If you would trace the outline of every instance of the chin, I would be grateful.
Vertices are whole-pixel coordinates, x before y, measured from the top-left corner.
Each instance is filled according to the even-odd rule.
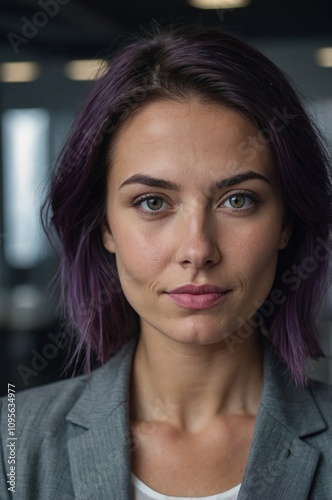
[[[199,328],[197,324],[196,326],[188,329],[183,328],[180,335],[178,330],[176,334],[165,334],[169,337],[178,342],[183,344],[198,345],[209,345],[219,343],[223,341],[229,335],[228,331],[223,333],[219,326],[218,330],[205,327],[202,324]]]

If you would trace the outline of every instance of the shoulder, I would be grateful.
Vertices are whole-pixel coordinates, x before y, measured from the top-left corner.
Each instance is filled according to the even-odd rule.
[[[101,446],[102,425],[104,421],[104,433],[110,430],[106,420],[114,414],[114,429],[119,415],[118,410],[123,409],[128,398],[132,358],[136,342],[129,342],[113,357],[104,365],[87,375],[76,377],[37,388],[29,389],[16,394],[13,399],[15,424],[14,435],[9,436],[8,419],[9,401],[7,397],[0,398],[0,419],[1,441],[0,464],[0,498],[10,498],[5,478],[10,466],[14,469],[17,479],[17,498],[28,499],[41,498],[40,491],[46,492],[43,498],[52,498],[52,485],[56,486],[58,498],[74,498],[72,470],[72,460],[80,462],[81,454],[91,456],[94,446]],[[77,461],[72,451],[76,442],[79,451]],[[114,442],[122,438],[113,431]],[[96,436],[96,442],[90,442],[91,436]],[[8,443],[13,447],[11,451],[8,447]]]
[[[300,437],[309,436],[330,436],[332,431],[332,386],[312,379],[308,379],[308,384],[304,387],[297,386],[293,380],[286,366],[273,350],[270,344],[265,341],[264,348],[264,385],[261,404],[269,413],[275,419],[281,423],[295,435]]]
[[[11,398],[11,402],[16,406],[10,408],[15,408],[16,426],[22,431],[24,427],[32,425],[31,423],[42,432],[44,428],[50,429],[50,425],[56,426],[58,421],[62,421],[65,416],[70,410],[84,390],[89,380],[90,376],[86,375],[77,377],[30,389],[15,394],[15,399]],[[7,423],[8,400],[7,396],[0,399],[0,409],[2,417],[2,424]],[[1,430],[3,433],[3,425]]]
[[[1,471],[0,486],[0,498],[9,498],[9,491],[15,492],[18,498],[38,498],[37,491],[40,485],[50,480],[47,470],[54,463],[53,470],[62,477],[66,484],[70,484],[70,479],[68,475],[69,465],[66,456],[66,446],[70,432],[66,420],[66,415],[81,396],[89,380],[87,375],[35,388],[26,390],[9,397],[0,398],[0,424],[1,442],[0,467]],[[5,485],[4,480],[11,471],[10,483]],[[9,486],[14,489],[8,491]]]
[[[119,391],[119,383],[123,377],[123,372],[128,372],[135,343],[131,342],[121,348],[106,364],[86,375],[79,376],[38,387],[25,390],[16,394],[14,399],[17,428],[22,432],[26,428],[38,428],[39,433],[56,431],[57,426],[63,424],[67,416],[79,401],[81,409],[85,409],[87,413],[92,410],[99,396],[105,401],[104,395],[108,394],[110,398]],[[2,417],[1,433],[4,429],[3,425],[7,423],[8,398],[4,397],[0,399],[0,413]],[[124,391],[126,384],[122,384],[120,391]]]

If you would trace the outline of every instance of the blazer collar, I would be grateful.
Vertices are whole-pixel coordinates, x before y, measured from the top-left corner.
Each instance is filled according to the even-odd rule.
[[[301,388],[297,387],[290,377],[286,366],[274,352],[268,339],[262,335],[261,339],[264,355],[264,384],[260,407],[265,409],[273,417],[298,437],[303,437],[326,429],[327,425],[314,399],[310,387],[310,383],[308,388]]]
[[[75,424],[89,429],[94,423],[111,414],[117,408],[128,401],[132,362],[137,343],[139,337],[135,336],[112,358],[103,366],[92,372],[88,377],[87,384],[85,389],[67,416],[67,420]]]
[[[290,500],[297,498],[307,499],[319,458],[319,452],[300,439],[311,434],[324,431],[327,426],[309,389],[297,389],[287,374],[285,367],[271,349],[268,341],[262,337],[264,353],[264,381],[262,397],[256,421],[253,441],[244,477],[239,495],[239,500],[279,498]],[[130,459],[132,447],[129,418],[129,390],[132,361],[138,338],[135,337],[113,358],[101,368],[92,373],[83,392],[67,416],[67,420],[74,425],[68,445],[73,485],[76,499],[81,500],[96,498],[103,500],[129,500],[132,496]]]
[[[244,477],[239,495],[238,500],[267,499],[281,498],[285,500],[300,498],[304,500],[308,498],[320,455],[319,451],[309,445],[302,438],[325,430],[327,425],[309,389],[300,389],[295,386],[287,373],[286,367],[274,353],[267,339],[263,337],[262,342],[264,353],[264,380],[263,391],[259,409],[256,420],[253,440]]]
[[[89,500],[94,497],[100,500],[128,500],[132,497],[131,474],[131,440],[129,416],[129,390],[132,360],[137,341],[136,336],[113,358],[102,367],[92,373],[83,392],[67,416],[67,420],[72,424],[71,437],[68,441],[68,449],[74,493],[77,500]]]

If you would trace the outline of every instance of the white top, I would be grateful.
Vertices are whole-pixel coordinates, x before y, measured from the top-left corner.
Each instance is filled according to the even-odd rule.
[[[179,497],[169,496],[160,493],[154,490],[141,481],[141,480],[132,473],[132,481],[134,488],[134,499],[137,500],[237,500],[241,484],[238,485],[229,490],[215,495],[203,497]]]

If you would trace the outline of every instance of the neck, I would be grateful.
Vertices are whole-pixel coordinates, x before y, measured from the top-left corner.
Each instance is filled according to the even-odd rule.
[[[142,331],[134,357],[132,374],[131,417],[133,421],[157,420],[169,423],[181,429],[197,430],[207,425],[216,417],[225,415],[256,416],[262,389],[262,352],[257,332],[255,332],[241,344],[237,344],[231,353],[225,341],[209,345],[190,345],[177,342],[159,333]]]

